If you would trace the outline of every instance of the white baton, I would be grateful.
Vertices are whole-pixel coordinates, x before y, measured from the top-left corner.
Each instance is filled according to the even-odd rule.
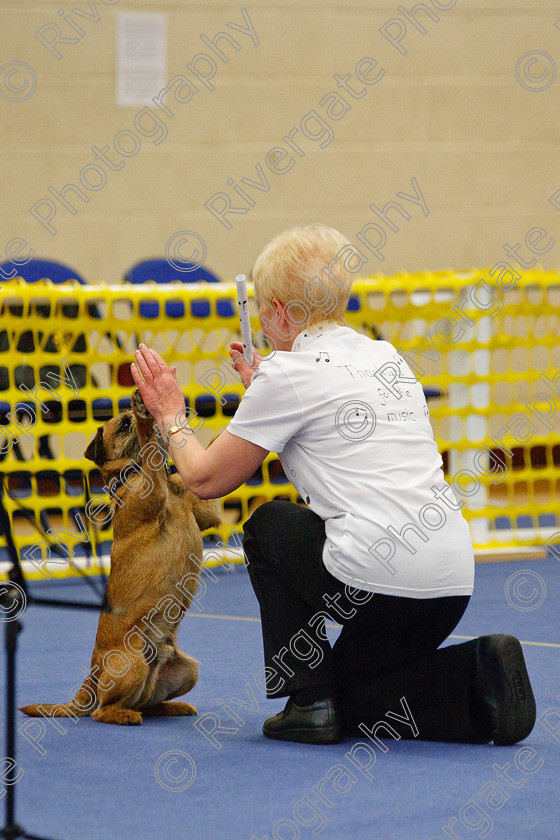
[[[244,360],[251,368],[253,365],[253,357],[252,340],[246,280],[245,275],[237,275],[236,280],[237,292],[243,351]]]

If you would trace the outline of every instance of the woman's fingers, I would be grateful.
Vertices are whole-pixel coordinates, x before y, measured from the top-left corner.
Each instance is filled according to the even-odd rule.
[[[156,375],[167,368],[167,365],[155,351],[141,343],[135,355],[143,359],[148,368],[153,375]]]
[[[247,364],[242,353],[234,347],[238,342],[233,342],[230,346],[230,355],[234,368],[239,374],[245,387],[248,387],[251,381],[252,376],[254,372]]]
[[[131,366],[132,377],[142,396],[146,407],[159,424],[162,417],[170,415],[177,416],[185,410],[185,399],[176,378],[176,366],[169,367],[157,352],[152,350],[142,343],[135,352],[135,361]]]
[[[145,345],[141,345],[138,350],[135,351],[135,361],[145,381],[150,383],[153,378],[153,374],[148,361],[148,357],[147,353],[148,349]]]
[[[230,351],[230,356],[232,360],[234,368],[240,372],[245,367],[250,373],[250,369],[251,370],[245,361],[242,353],[236,349],[231,348]]]
[[[155,350],[146,348],[151,355],[154,363],[160,370],[164,370],[168,369],[168,365],[162,358]],[[146,346],[141,344],[140,347]]]
[[[240,355],[248,369],[254,371],[255,367],[259,365],[263,358],[253,346],[252,350],[253,360],[252,366],[247,365],[243,353],[243,346],[241,342],[234,341],[230,343],[230,354],[235,367],[235,362]]]
[[[158,353],[141,343],[138,349],[135,353],[135,357],[142,373],[145,379],[149,382],[165,373],[169,369],[168,366]]]
[[[175,369],[170,369],[162,358],[156,352],[142,344],[139,347],[135,352],[135,364],[131,369],[134,380],[139,388],[141,383],[143,385],[159,387],[166,384],[165,377],[166,372],[170,372],[176,384],[176,381]],[[138,368],[134,374],[134,367]]]
[[[144,380],[142,376],[136,363],[132,363],[130,367],[131,369],[131,374],[135,383],[139,387],[145,384]]]

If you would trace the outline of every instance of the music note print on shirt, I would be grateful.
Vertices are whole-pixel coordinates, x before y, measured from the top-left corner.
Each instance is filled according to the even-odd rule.
[[[330,356],[328,352],[324,351],[320,351],[319,354],[320,355],[316,358],[316,362],[320,362],[322,356],[326,356],[327,357],[324,361],[328,363],[329,361],[330,363]]]

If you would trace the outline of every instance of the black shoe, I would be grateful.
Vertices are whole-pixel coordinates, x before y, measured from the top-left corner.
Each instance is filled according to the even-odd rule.
[[[536,706],[520,642],[513,636],[499,634],[479,637],[477,647],[476,674],[474,680],[474,702],[478,718],[485,728],[489,738],[497,745],[511,745],[526,738],[532,730],[536,719]]]
[[[334,701],[330,699],[320,700],[308,706],[298,706],[291,697],[284,710],[275,716],[266,720],[263,726],[263,734],[268,738],[306,743],[323,744],[339,743],[341,737],[341,729]]]

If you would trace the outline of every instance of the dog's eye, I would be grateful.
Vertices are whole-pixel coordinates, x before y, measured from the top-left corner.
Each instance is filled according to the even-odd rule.
[[[131,418],[129,417],[125,417],[122,422],[120,428],[121,431],[126,431],[130,428],[131,424]]]

